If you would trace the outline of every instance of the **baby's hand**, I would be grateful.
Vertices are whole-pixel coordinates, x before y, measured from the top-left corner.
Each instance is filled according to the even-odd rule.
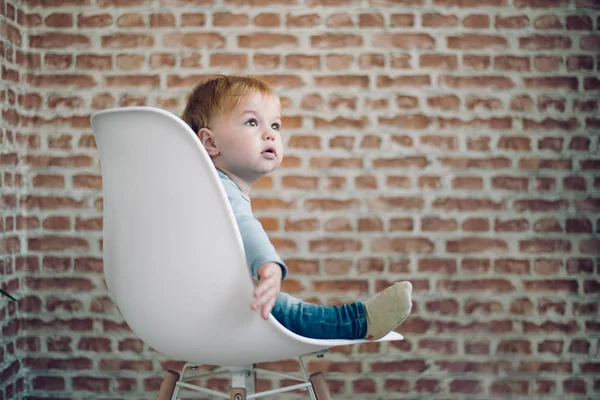
[[[275,303],[276,298],[281,289],[281,285],[282,273],[280,265],[273,263],[262,264],[258,271],[258,274],[260,278],[260,282],[254,293],[256,300],[251,306],[254,310],[261,307],[261,315],[263,319],[267,320],[272,309]]]

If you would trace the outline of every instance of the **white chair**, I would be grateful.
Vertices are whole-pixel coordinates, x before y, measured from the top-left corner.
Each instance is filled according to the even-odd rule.
[[[272,315],[267,322],[250,309],[254,284],[246,263],[243,246],[232,211],[213,164],[195,134],[179,117],[163,110],[151,107],[132,107],[98,111],[90,118],[100,155],[103,183],[104,217],[103,254],[106,283],[127,324],[140,339],[167,358],[186,362],[171,399],[176,399],[179,391],[186,388],[220,397],[238,400],[257,398],[281,392],[307,388],[313,400],[330,399],[322,374],[307,375],[303,360],[306,355],[322,355],[330,347],[367,342],[363,340],[317,340],[296,335],[277,322]],[[297,377],[270,371],[261,371],[299,380],[299,384],[277,389],[246,395],[246,377],[255,372],[251,364],[298,357],[304,376]],[[231,392],[223,393],[186,383],[215,373],[228,373],[231,378]],[[194,367],[203,364],[222,366],[220,371],[194,376]],[[380,341],[402,340],[402,335],[392,332]]]

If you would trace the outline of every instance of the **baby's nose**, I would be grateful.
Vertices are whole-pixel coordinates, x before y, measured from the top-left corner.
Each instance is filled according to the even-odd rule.
[[[267,140],[274,140],[275,138],[275,134],[269,130],[267,130],[263,135],[264,139]]]

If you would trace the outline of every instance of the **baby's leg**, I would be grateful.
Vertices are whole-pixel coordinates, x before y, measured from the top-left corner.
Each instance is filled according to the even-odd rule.
[[[278,296],[272,314],[280,323],[293,332],[301,336],[318,339],[363,339],[376,340],[381,338],[393,330],[409,316],[412,306],[412,284],[406,281],[393,284],[364,303],[356,302],[339,306],[326,306],[313,304],[302,301],[282,292]]]
[[[308,303],[295,298],[286,293],[281,292],[277,298],[272,314],[281,324],[291,331],[302,336],[317,339],[363,339],[367,332],[367,319],[364,304],[359,302],[338,306],[325,306]]]
[[[405,281],[403,282],[395,283],[365,302],[365,306],[367,313],[368,328],[367,329],[366,339],[372,340],[376,340],[381,338],[393,330],[405,320],[409,316],[412,306],[411,296],[412,292],[412,286],[410,282]]]

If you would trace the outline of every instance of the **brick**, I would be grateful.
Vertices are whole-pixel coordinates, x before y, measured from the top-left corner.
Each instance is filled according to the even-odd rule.
[[[309,247],[312,252],[322,253],[333,252],[354,252],[359,251],[362,247],[362,243],[359,241],[351,239],[345,239],[323,238],[325,239],[313,240],[309,241]]]
[[[335,292],[354,293],[356,294],[361,293],[365,293],[367,290],[367,281],[337,280],[329,280],[327,281],[313,281],[313,289],[317,292],[325,292],[330,293]]]
[[[362,372],[362,367],[360,362],[337,362],[324,360],[326,361],[313,361],[308,363],[307,369],[315,371],[321,371],[325,373],[330,372],[357,373]],[[284,363],[279,362],[275,363],[262,363],[258,365],[266,365],[272,369],[283,372],[296,372],[299,370],[299,366],[297,362],[288,362]]]
[[[65,382],[63,377],[51,376],[35,376],[32,380],[32,387],[35,389],[41,389],[45,391],[60,391],[65,389]]]
[[[238,47],[243,48],[271,48],[283,46],[286,47],[296,47],[297,43],[297,39],[295,36],[289,35],[265,33],[255,33],[257,34],[244,35],[238,36]],[[218,47],[222,47],[223,43],[221,40]]]
[[[425,308],[428,312],[433,313],[438,313],[442,315],[456,315],[459,310],[459,304],[456,300],[452,299],[445,299],[443,300],[432,300],[425,302]]]
[[[496,351],[499,353],[524,354],[531,354],[531,344],[528,340],[522,339],[524,340],[503,340],[499,343]]]
[[[152,361],[148,360],[133,360],[111,359],[101,359],[99,362],[99,369],[106,371],[125,371],[129,370],[134,371],[148,371],[152,370]]]
[[[372,251],[379,252],[388,252],[411,253],[429,253],[433,252],[434,246],[432,242],[425,238],[381,238],[373,240],[372,247]]]
[[[84,357],[55,359],[51,358],[36,358],[28,357],[23,360],[23,365],[33,369],[34,370],[84,370],[92,368],[92,360]]]
[[[88,278],[70,278],[66,277],[60,278],[41,278],[27,277],[25,280],[25,286],[31,289],[44,291],[42,290],[68,290],[85,291],[93,289],[96,287]]]
[[[72,378],[72,387],[76,390],[80,391],[103,392],[108,392],[109,390],[110,380],[107,378],[102,378],[87,376],[78,376]]]
[[[563,341],[559,340],[544,340],[538,344],[538,353],[544,353],[561,354],[563,350]]]
[[[118,347],[119,351],[131,351],[136,353],[140,353],[143,351],[144,345],[142,341],[138,339],[124,339],[120,341]]]
[[[464,18],[462,22],[464,27],[475,29],[479,29],[488,28],[490,25],[490,17],[485,14],[473,14]]]
[[[384,27],[384,16],[380,12],[376,14],[359,14],[359,27],[373,28],[380,27]]]
[[[437,366],[443,371],[453,373],[464,373],[471,372],[489,374],[496,374],[500,371],[506,371],[512,367],[510,363],[501,361],[493,362],[467,361],[457,360],[455,361],[440,361],[436,362]]]
[[[437,393],[441,391],[440,382],[435,379],[429,379],[424,378],[418,379],[415,383],[415,390],[420,393]]]
[[[354,25],[352,18],[349,13],[333,13],[326,21],[326,26],[333,28],[344,28],[353,27]]]
[[[137,28],[146,26],[145,18],[141,15],[136,13],[129,13],[121,15],[116,22],[118,27],[129,28]]]
[[[450,240],[446,242],[446,250],[451,253],[473,253],[489,251],[498,251],[503,252],[508,251],[508,245],[504,240],[498,239],[490,239],[471,237],[469,238],[454,240]]]
[[[50,68],[57,69],[65,69],[69,67],[73,64],[73,55],[53,54],[47,54],[44,60],[46,66]]]
[[[353,56],[349,55],[328,54],[325,59],[325,63],[326,67],[330,70],[346,70],[350,68],[354,62]]]
[[[182,26],[204,26],[206,22],[206,18],[205,14],[201,13],[183,13],[181,16],[181,22]]]
[[[408,380],[404,379],[386,379],[384,386],[384,390],[391,392],[401,392],[408,393],[410,390],[410,383]]]
[[[352,385],[353,387],[353,393],[376,393],[376,388],[375,381],[371,379],[366,378],[364,379],[360,379],[353,381]]]
[[[111,56],[103,55],[86,54],[82,54],[77,56],[76,60],[76,64],[78,68],[87,69],[111,69],[113,65]]]
[[[456,354],[457,348],[455,340],[449,339],[441,340],[443,339],[422,339],[418,341],[419,350],[427,354],[443,354],[447,355]]]
[[[547,380],[540,380],[536,381],[536,386],[535,393],[540,394],[552,394],[555,390],[556,386],[556,382]]]
[[[71,346],[72,338],[65,336],[61,337],[52,337],[47,339],[47,346],[49,351],[61,352],[70,353],[73,351]]]
[[[590,348],[590,342],[584,339],[573,339],[569,347],[568,351],[571,353],[586,354],[586,356],[589,352]]]
[[[464,306],[464,310],[466,314],[480,313],[484,313],[488,314],[501,312],[503,307],[499,302],[495,301],[486,301],[468,300]]]
[[[41,48],[45,49],[54,48],[65,48],[72,47],[85,48],[89,47],[91,43],[89,37],[84,35],[78,34],[56,33],[44,33],[46,34],[35,35],[31,35],[29,41],[31,48]]]
[[[112,34],[114,35],[102,36],[101,38],[102,48],[115,48],[119,49],[152,47],[154,44],[154,39],[151,35],[137,34]]]
[[[559,323],[551,321],[545,321],[544,323],[538,324],[527,322],[523,322],[523,332],[526,333],[573,333],[579,330],[579,326],[575,321],[571,321],[564,323]],[[570,363],[568,368],[570,370]]]
[[[528,395],[529,391],[529,381],[500,380],[492,383],[490,387],[490,392],[495,395],[509,395],[524,396]]]
[[[105,81],[107,86],[122,87],[132,86],[137,87],[143,86],[150,87],[158,87],[160,82],[160,77],[157,75],[115,75],[113,76],[106,76]]]
[[[33,313],[40,312],[42,307],[42,302],[40,298],[36,296],[28,296],[20,298],[19,310],[23,312],[29,313]]]
[[[428,28],[440,28],[457,27],[459,22],[458,16],[452,14],[448,15],[440,14],[424,14],[422,17],[422,26]]]
[[[70,230],[70,217],[49,217],[43,221],[42,225],[45,229],[52,230]]]
[[[505,292],[510,292],[515,290],[515,288],[510,281],[503,279],[480,279],[471,281],[463,280],[439,280],[437,285],[439,289],[446,290],[450,292],[475,292],[480,291]]]
[[[154,13],[150,15],[150,27],[157,27],[161,28],[168,27],[175,27],[176,24],[175,17],[172,13]]]
[[[563,381],[563,390],[565,394],[576,394],[583,395],[587,393],[587,384],[585,381],[576,379],[570,379]]]
[[[359,273],[378,272],[382,272],[384,269],[384,263],[382,259],[378,258],[363,258],[358,261],[357,270],[358,268]]]
[[[40,237],[28,239],[28,248],[33,251],[63,251],[69,249],[76,249],[87,250],[89,246],[88,242],[84,239],[75,237],[61,236],[53,236],[48,235]]]
[[[417,359],[413,360],[407,359],[409,360],[395,361],[383,361],[375,362],[371,363],[371,368],[372,372],[376,373],[383,372],[413,372],[417,373],[423,371],[426,367],[425,361]]]
[[[76,88],[87,88],[96,86],[96,81],[93,76],[81,74],[47,74],[43,75],[25,74],[24,79],[27,83],[34,87],[40,87],[44,88],[53,87],[59,87],[72,86]]]
[[[238,14],[223,12],[221,13],[217,13],[213,14],[213,26],[244,26],[248,25],[250,20],[247,14]]]
[[[479,342],[475,341],[467,341],[469,342],[465,342],[465,354],[484,355],[489,355],[490,351],[490,346],[489,342],[483,341]]]
[[[415,16],[412,14],[392,14],[390,18],[392,27],[410,27],[414,26],[415,20]]]
[[[482,391],[482,386],[480,382],[475,380],[468,380],[464,379],[460,380],[456,379],[449,382],[449,389],[451,393],[456,393],[471,394],[478,393]]]
[[[254,25],[264,27],[275,27],[280,26],[281,20],[280,15],[276,13],[261,13],[254,18]]]
[[[83,14],[79,14],[77,22],[78,27],[93,27],[100,28],[109,26],[113,22],[113,18],[110,14],[106,13],[96,14],[89,15]]]
[[[45,18],[44,22],[46,26],[60,28],[69,27],[73,27],[73,18],[72,14],[64,13],[55,13],[51,14]]]
[[[211,67],[221,67],[239,69],[247,68],[248,64],[248,60],[247,55],[243,54],[235,54],[213,53],[210,57],[210,63]],[[172,64],[169,57],[169,64],[162,62],[161,65],[169,66],[174,65],[174,59]]]
[[[24,164],[34,168],[63,167],[73,168],[82,167],[89,167],[94,162],[91,156],[81,154],[83,155],[74,155],[66,157],[52,156],[24,156],[22,160]],[[61,199],[61,197],[57,197],[49,196],[45,197],[39,196],[29,196],[28,199]]]
[[[298,15],[286,14],[286,25],[289,27],[313,27],[319,25],[321,21],[321,16],[315,13],[310,14],[302,14]]]
[[[131,392],[136,390],[137,386],[137,380],[134,378],[117,378],[116,382],[116,386],[115,390],[118,392]]]

